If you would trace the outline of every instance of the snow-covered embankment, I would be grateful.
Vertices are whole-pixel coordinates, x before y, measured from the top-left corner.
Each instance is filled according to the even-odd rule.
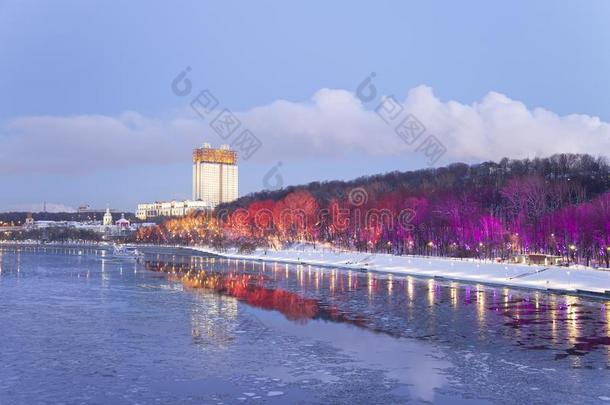
[[[276,251],[259,249],[250,254],[239,254],[235,248],[221,253],[208,248],[194,248],[194,250],[215,254],[228,258],[311,265],[383,272],[395,274],[429,277],[439,277],[476,283],[493,284],[544,290],[557,290],[584,294],[607,295],[610,300],[610,271],[592,269],[580,266],[568,267],[496,263],[487,261],[409,256],[398,256],[387,254],[354,252],[306,247],[306,248],[285,249]]]

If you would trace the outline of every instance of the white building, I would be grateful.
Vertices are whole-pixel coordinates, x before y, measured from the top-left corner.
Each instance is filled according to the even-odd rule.
[[[229,202],[238,198],[238,172],[236,152],[229,149],[229,145],[223,145],[218,149],[214,149],[208,144],[204,144],[202,148],[195,149],[193,152],[193,177],[192,181],[193,195],[193,200],[200,200],[214,206],[224,202]]]
[[[223,145],[218,149],[213,149],[207,142],[202,148],[198,148],[193,151],[193,161],[192,186],[193,200],[171,201],[137,204],[136,217],[142,220],[162,216],[183,216],[193,211],[200,210],[211,210],[219,204],[237,199],[238,195],[238,178],[237,155],[235,151],[230,150],[228,145]]]
[[[199,210],[213,209],[213,206],[203,201],[184,200],[184,201],[159,202],[138,204],[136,211],[136,217],[141,220],[162,216],[170,217],[171,216],[184,216],[191,212]]]

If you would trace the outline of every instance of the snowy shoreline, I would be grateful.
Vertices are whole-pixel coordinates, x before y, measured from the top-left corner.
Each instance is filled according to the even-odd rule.
[[[212,254],[226,258],[308,265],[362,271],[371,271],[398,275],[434,278],[491,285],[541,290],[552,292],[587,295],[610,300],[610,271],[587,268],[582,266],[567,267],[499,263],[476,260],[434,257],[398,256],[389,254],[356,252],[325,249],[298,249],[268,250],[258,249],[250,254],[238,253],[236,248],[221,253],[208,247],[182,247],[203,253]]]

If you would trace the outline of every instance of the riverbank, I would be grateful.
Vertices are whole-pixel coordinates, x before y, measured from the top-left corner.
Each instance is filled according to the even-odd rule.
[[[409,256],[400,256],[378,253],[368,253],[323,249],[315,249],[308,247],[278,250],[279,251],[259,249],[249,254],[238,253],[236,249],[228,249],[225,253],[204,247],[191,247],[187,248],[203,253],[217,255],[227,258],[319,266],[346,269],[358,271],[370,271],[413,276],[445,279],[490,285],[497,285],[530,289],[545,290],[560,293],[568,293],[594,296],[610,300],[610,271],[593,269],[582,266],[565,267],[513,264],[467,259]]]

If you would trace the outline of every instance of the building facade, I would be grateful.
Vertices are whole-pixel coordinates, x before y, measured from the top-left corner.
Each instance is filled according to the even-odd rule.
[[[162,216],[168,217],[185,216],[191,212],[200,210],[213,209],[213,207],[204,201],[199,201],[186,200],[182,201],[176,201],[160,202],[137,204],[136,217],[141,220]]]
[[[235,151],[230,150],[227,145],[223,145],[218,149],[214,149],[208,144],[204,144],[202,148],[198,148],[193,151],[193,171],[192,188],[193,200],[198,201],[203,201],[214,207],[218,204],[235,200],[238,196],[238,177],[237,156]]]

